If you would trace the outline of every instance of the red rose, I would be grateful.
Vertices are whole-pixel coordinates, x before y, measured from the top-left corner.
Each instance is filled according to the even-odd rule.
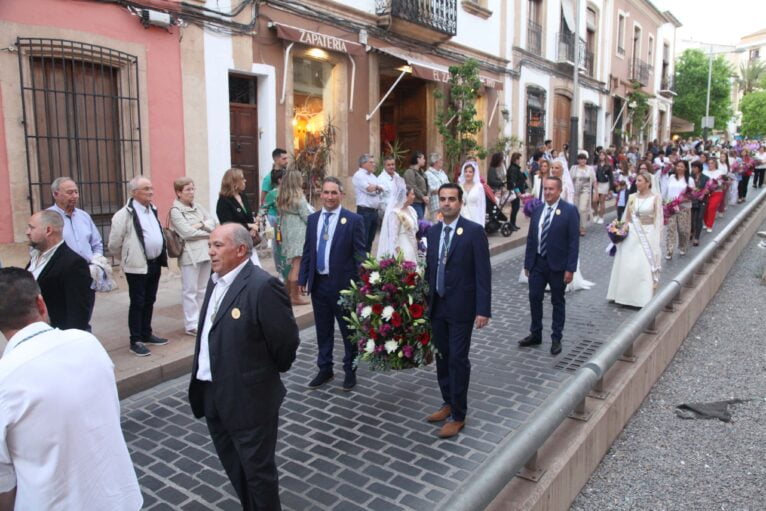
[[[395,327],[400,327],[402,323],[402,319],[398,312],[394,312],[392,315],[391,320],[391,324]]]
[[[430,333],[426,331],[418,336],[418,339],[421,344],[425,346],[429,343],[430,339]]]
[[[372,307],[372,312],[377,315],[381,315],[382,313],[384,308],[382,304],[374,304]]]
[[[409,311],[413,318],[417,319],[422,317],[423,315],[423,307],[419,304],[413,304],[409,306]]]
[[[418,274],[414,273],[410,273],[405,277],[405,281],[404,281],[406,285],[411,286],[415,285],[415,280]]]
[[[362,280],[365,284],[369,284],[369,274],[366,272],[362,272],[361,274],[361,278]]]
[[[374,328],[371,328],[369,332],[368,333],[368,337],[374,340],[377,340],[378,338],[378,334]]]

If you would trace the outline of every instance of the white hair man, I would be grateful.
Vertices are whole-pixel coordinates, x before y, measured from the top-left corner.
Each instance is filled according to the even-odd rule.
[[[153,334],[151,323],[162,267],[167,267],[167,254],[161,227],[156,208],[152,203],[153,189],[151,181],[143,176],[135,176],[128,184],[128,191],[131,197],[126,205],[113,215],[108,247],[112,254],[120,254],[121,266],[128,282],[130,302],[128,320],[130,335],[130,351],[137,356],[147,356],[151,354],[146,345],[165,345],[168,341]]]

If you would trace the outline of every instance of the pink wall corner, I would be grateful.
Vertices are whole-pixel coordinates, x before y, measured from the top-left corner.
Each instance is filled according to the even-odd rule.
[[[11,202],[10,185],[10,179],[8,163],[8,156],[5,131],[3,104],[2,88],[0,88],[0,219],[7,219],[9,220],[0,222],[0,243],[12,243],[14,240],[13,231]]]
[[[146,142],[148,133],[149,150],[156,205],[166,212],[175,197],[172,184],[175,179],[185,175],[185,165],[181,55],[178,28],[174,27],[169,31],[156,27],[144,28],[126,8],[113,4],[103,4],[92,1],[60,0],[0,0],[0,17],[6,20],[23,24],[55,27],[82,32],[82,41],[88,41],[88,32],[143,45],[145,49],[148,90],[141,90],[140,94],[145,97],[148,108],[149,126],[143,126],[142,139]],[[7,156],[0,144],[0,171],[4,164],[6,170],[0,178],[0,188],[7,182]],[[0,221],[0,240],[8,228]],[[3,189],[0,193],[1,204],[9,204],[3,198],[7,190]],[[0,208],[0,218],[9,218],[4,211]]]

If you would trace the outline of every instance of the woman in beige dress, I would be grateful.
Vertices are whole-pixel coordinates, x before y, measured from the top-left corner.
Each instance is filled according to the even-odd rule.
[[[592,211],[592,200],[595,193],[597,193],[597,180],[593,168],[587,165],[587,154],[579,153],[577,159],[577,165],[570,170],[575,190],[574,205],[577,207],[580,214],[580,235],[585,236],[586,229],[590,222]]]
[[[277,234],[282,256],[290,266],[286,284],[292,305],[305,305],[310,303],[301,296],[298,287],[298,275],[307,226],[307,220],[311,210],[303,192],[303,177],[300,171],[290,170],[283,176],[279,189],[279,193],[276,200],[277,214]]]

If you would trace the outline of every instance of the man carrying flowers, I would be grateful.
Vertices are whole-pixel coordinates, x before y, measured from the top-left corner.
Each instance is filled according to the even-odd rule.
[[[483,228],[478,224],[461,217],[462,189],[457,184],[449,183],[441,185],[438,194],[440,210],[443,220],[430,228],[427,234],[426,276],[429,287],[429,299],[433,341],[439,353],[436,360],[438,381],[444,402],[440,409],[426,418],[427,422],[441,422],[451,418],[441,429],[437,435],[441,438],[449,438],[458,434],[465,424],[467,407],[467,394],[470,375],[470,363],[468,357],[473,327],[482,328],[487,325],[491,314],[491,269],[488,242]]]

